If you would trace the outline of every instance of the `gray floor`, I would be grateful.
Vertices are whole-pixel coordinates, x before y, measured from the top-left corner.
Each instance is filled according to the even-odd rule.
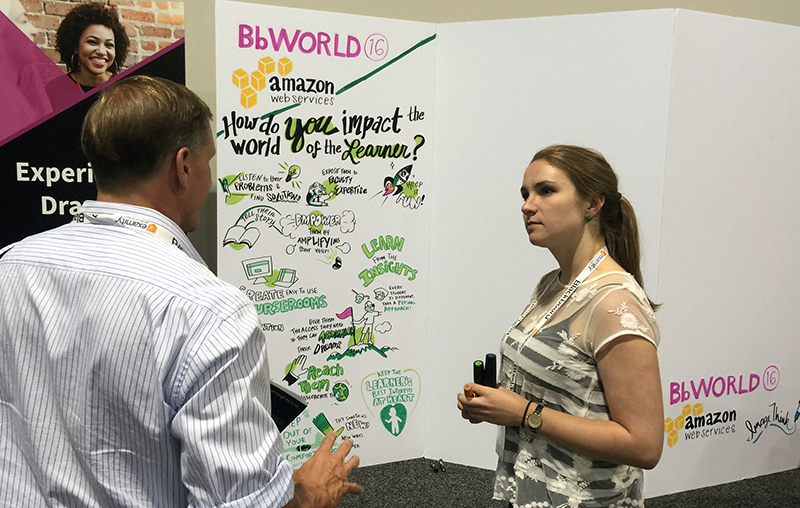
[[[495,508],[504,508],[505,504],[491,500],[493,475],[491,471],[466,466],[445,464],[445,472],[434,471],[429,459],[416,459],[395,463],[359,468],[350,477],[366,489],[362,496],[347,496],[339,506],[343,508]],[[644,505],[648,508],[736,508],[767,507],[800,508],[800,468],[789,471],[707,488],[648,499]]]

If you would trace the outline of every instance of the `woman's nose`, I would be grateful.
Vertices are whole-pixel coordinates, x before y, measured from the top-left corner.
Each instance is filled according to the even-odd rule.
[[[527,197],[529,198],[525,199],[521,207],[522,212],[534,212],[536,208],[532,197]]]

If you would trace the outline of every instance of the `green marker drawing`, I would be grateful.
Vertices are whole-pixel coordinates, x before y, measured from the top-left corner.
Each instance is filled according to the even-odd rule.
[[[231,186],[243,176],[245,172],[242,172],[237,175],[229,175],[218,179],[221,186],[222,191],[225,192],[225,203],[231,205],[240,202],[245,197],[253,195],[249,193],[231,193]]]
[[[333,432],[334,430],[328,420],[323,413],[320,413],[312,420],[314,424],[323,435],[325,435],[330,432]],[[337,437],[339,437],[343,431],[345,427],[342,427],[335,431]]]
[[[403,431],[407,420],[407,411],[404,405],[399,403],[392,405],[388,405],[383,408],[380,413],[381,422],[389,433],[396,437]]]
[[[436,38],[436,34],[434,34],[416,44],[393,59],[360,78],[346,85],[336,92],[337,96],[376,74],[391,65],[395,63],[417,49],[432,41]]]

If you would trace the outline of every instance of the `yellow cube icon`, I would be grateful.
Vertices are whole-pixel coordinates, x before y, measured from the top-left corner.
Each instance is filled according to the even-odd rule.
[[[275,61],[270,57],[266,57],[258,60],[258,69],[262,74],[267,75],[275,71]]]
[[[681,415],[675,419],[675,427],[678,429],[683,429],[685,425],[685,415]]]
[[[281,76],[286,76],[292,72],[292,61],[286,57],[282,57],[278,62],[278,71]]]
[[[257,91],[262,91],[266,86],[266,76],[260,71],[255,71],[250,74],[250,86]]]
[[[247,87],[242,90],[241,95],[241,105],[247,109],[252,107],[257,104],[257,92],[251,87]]]
[[[666,418],[665,421],[665,433],[669,433],[674,430],[674,420],[671,418]]]
[[[683,408],[682,410],[682,414],[685,416],[686,416],[690,415],[692,411],[692,407],[690,404],[686,404]]]
[[[693,416],[697,416],[703,413],[704,409],[702,403],[698,403],[693,406],[692,411]]]
[[[234,85],[241,89],[245,88],[245,87],[249,86],[249,77],[247,72],[242,69],[238,69],[232,73],[232,80]]]
[[[667,443],[669,447],[673,447],[677,442],[679,437],[679,434],[677,430],[674,430],[668,434]]]

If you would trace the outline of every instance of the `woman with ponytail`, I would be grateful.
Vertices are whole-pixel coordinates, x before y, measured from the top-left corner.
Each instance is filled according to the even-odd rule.
[[[521,188],[523,218],[530,243],[549,249],[560,267],[544,276],[535,289],[532,300],[502,339],[499,388],[471,385],[475,397],[458,396],[458,405],[463,417],[473,423],[488,422],[500,426],[497,448],[499,457],[494,496],[516,507],[618,508],[643,506],[643,469],[653,468],[659,461],[663,445],[663,409],[657,353],[659,334],[651,301],[642,288],[637,220],[630,202],[619,193],[616,174],[602,155],[587,148],[558,144],[539,151],[525,171]]]

